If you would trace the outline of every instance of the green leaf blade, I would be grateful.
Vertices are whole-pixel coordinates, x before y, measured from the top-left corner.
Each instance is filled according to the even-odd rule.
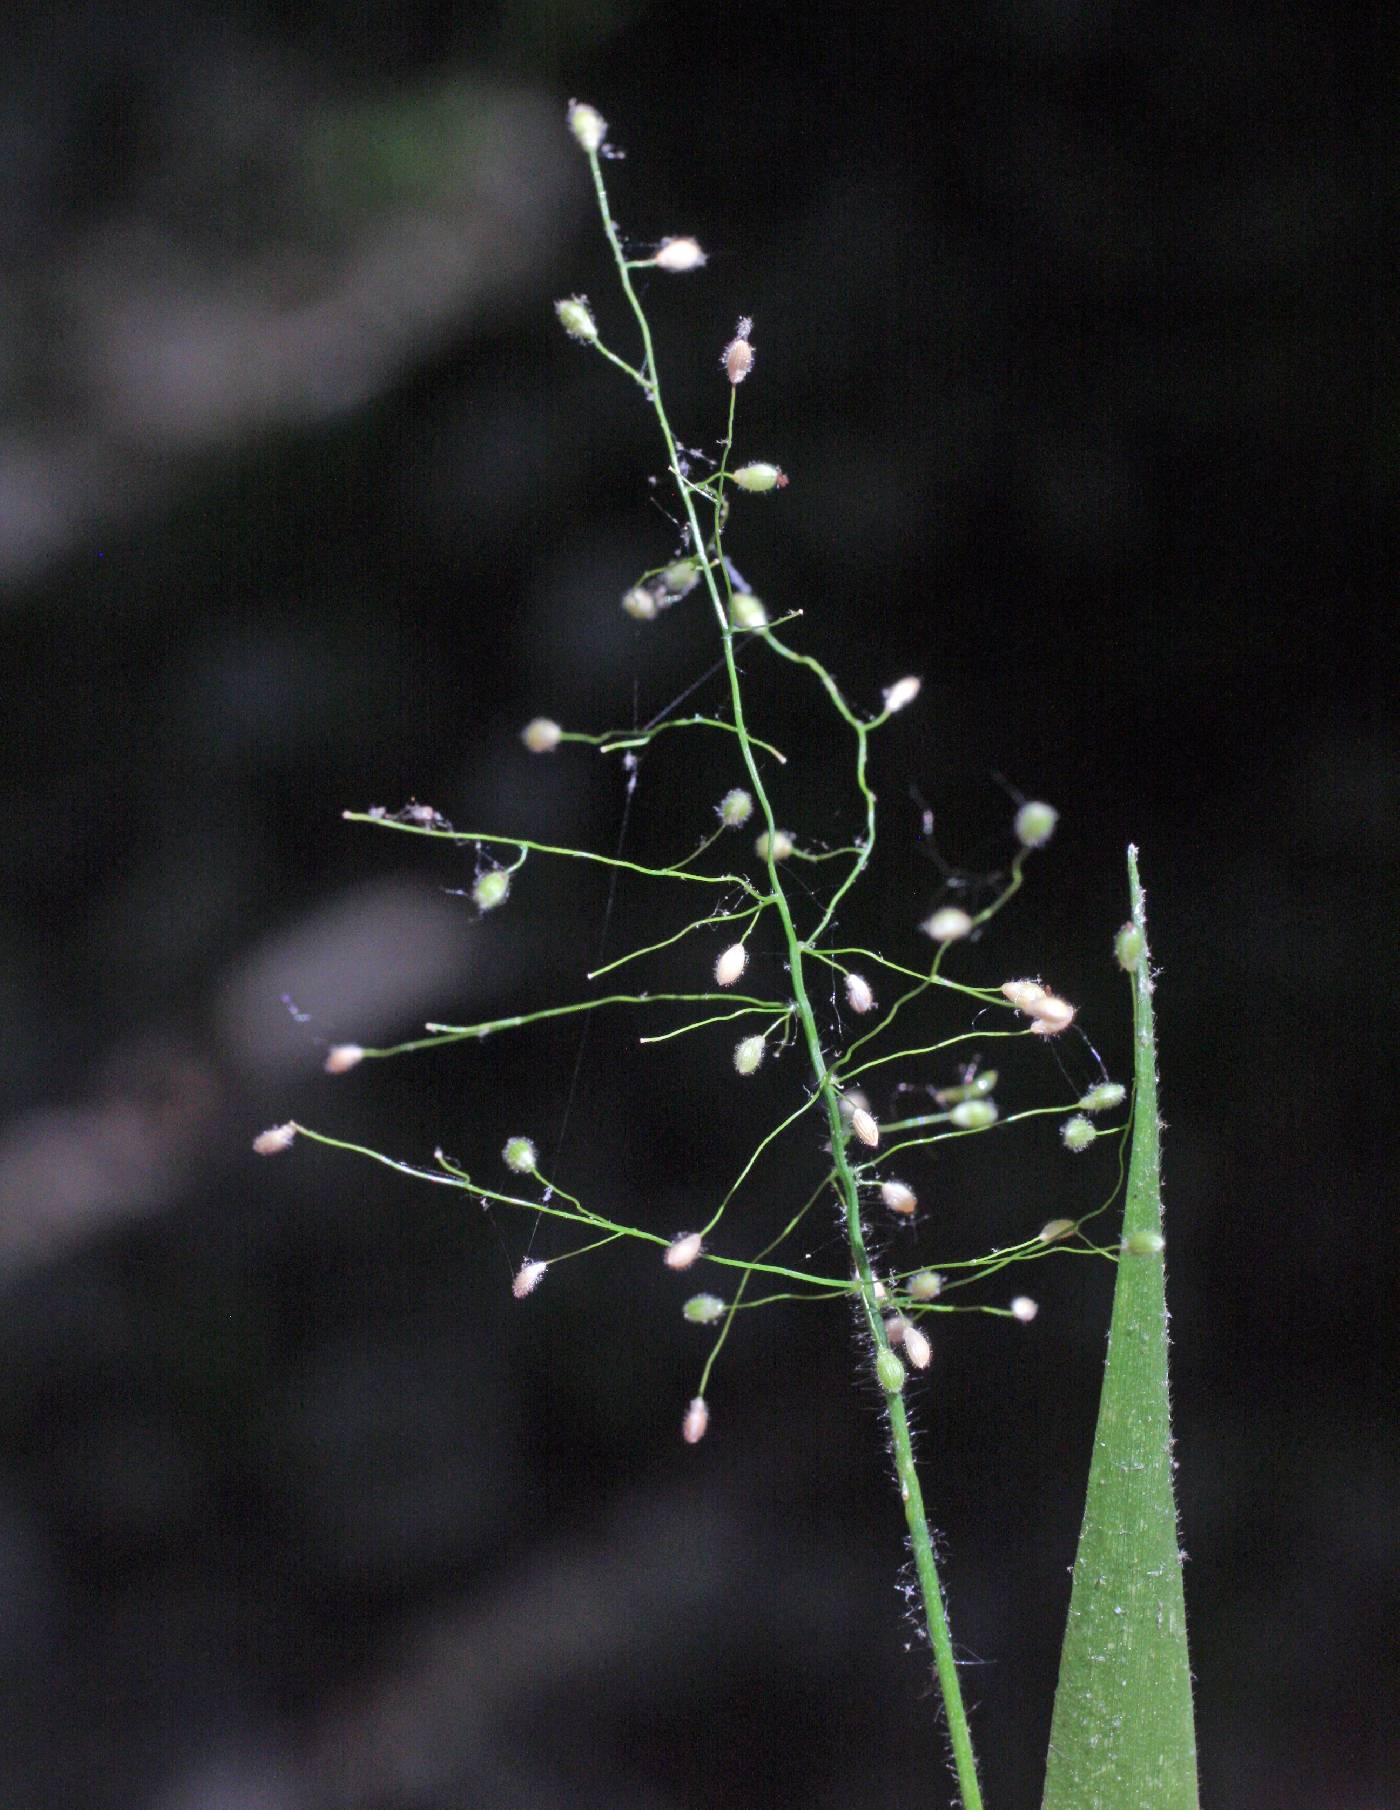
[[[1151,967],[1135,848],[1128,855],[1133,922],[1143,941],[1133,974],[1135,1091],[1131,1160],[1108,1352],[1052,1726],[1042,1810],[1198,1810],[1196,1749],[1178,1529],[1173,1488],[1164,1256],[1161,1247],[1160,1143]]]

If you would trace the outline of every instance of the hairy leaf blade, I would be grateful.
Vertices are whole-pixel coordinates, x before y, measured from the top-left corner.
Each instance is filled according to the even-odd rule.
[[[1161,1248],[1160,1142],[1151,967],[1135,848],[1128,851],[1132,921],[1143,938],[1133,984],[1135,1090],[1130,1168],[1107,1359],[1053,1718],[1042,1810],[1198,1810],[1197,1765],[1179,1540],[1172,1477],[1164,1255]]]

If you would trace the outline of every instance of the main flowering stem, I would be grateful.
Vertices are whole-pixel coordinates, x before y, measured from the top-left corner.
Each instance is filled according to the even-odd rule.
[[[820,1032],[805,984],[804,959],[808,949],[797,931],[774,856],[778,829],[746,723],[731,622],[712,559],[700,558],[701,571],[719,626],[737,738],[749,779],[767,827],[771,899],[783,927],[796,1014],[828,1120],[834,1169],[862,1309],[881,1373],[903,1373],[890,1346],[878,1300],[861,1217],[858,1182],[849,1161],[837,1085],[823,1049]],[[883,1388],[896,1476],[904,1511],[964,1810],[982,1810],[983,1804],[970,1732],[902,1392]],[[685,472],[663,402],[649,324],[631,281],[629,265],[612,219],[597,148],[587,150],[604,228],[623,290],[637,321],[645,353],[640,373],[624,366],[642,387],[656,414],[697,556],[707,545],[696,510],[695,492]],[[866,779],[867,727],[848,710],[823,672],[838,708],[858,734],[858,779],[866,804],[866,837],[843,892],[869,861],[874,846],[875,798]]]

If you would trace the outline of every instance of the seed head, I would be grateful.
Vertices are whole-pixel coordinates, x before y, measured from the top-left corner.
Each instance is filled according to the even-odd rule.
[[[639,621],[654,621],[662,609],[662,599],[650,585],[639,584],[628,590],[622,598],[622,609],[632,618]]]
[[[1030,1013],[1046,996],[1046,989],[1039,983],[1028,979],[1008,981],[1002,984],[1001,991],[1014,1007],[1023,1012]]]
[[[1067,1149],[1074,1153],[1083,1152],[1096,1138],[1099,1132],[1090,1119],[1079,1113],[1064,1122],[1061,1128],[1062,1141]]]
[[[753,368],[755,353],[747,335],[752,331],[752,322],[745,318],[739,321],[735,336],[726,347],[722,357],[722,363],[731,386],[736,386],[745,379]]]
[[[607,131],[606,123],[596,109],[586,104],[571,100],[567,116],[569,128],[581,148],[588,153],[596,152],[603,144]]]
[[[719,1297],[710,1293],[702,1293],[688,1298],[683,1307],[683,1315],[690,1322],[694,1324],[706,1325],[714,1323],[725,1312],[725,1302]]]
[[[935,1090],[934,1097],[939,1106],[950,1107],[961,1102],[985,1098],[994,1090],[999,1077],[998,1070],[983,1070],[961,1083],[951,1087]]]
[[[565,332],[572,338],[582,343],[592,343],[598,339],[597,324],[585,297],[577,296],[556,301],[555,306],[556,315]]]
[[[997,1121],[999,1114],[995,1103],[989,1099],[974,1099],[961,1102],[954,1106],[949,1115],[950,1122],[958,1129],[977,1131],[988,1128]]]
[[[516,1299],[523,1299],[534,1291],[547,1270],[548,1264],[543,1261],[528,1261],[523,1264],[514,1277],[512,1285],[512,1293]]]
[[[905,1353],[911,1365],[918,1370],[926,1369],[931,1361],[932,1351],[930,1341],[918,1326],[907,1322],[903,1339]]]
[[[862,975],[853,972],[846,975],[845,990],[847,1003],[854,1012],[861,1014],[869,1012],[873,1007],[875,1002],[873,992],[868,982]]]
[[[886,689],[883,695],[886,712],[890,714],[897,713],[915,700],[921,691],[921,679],[915,676],[907,676]]]
[[[753,1075],[763,1061],[766,1053],[766,1042],[763,1036],[755,1034],[741,1040],[736,1046],[733,1057],[735,1069],[742,1076]]]
[[[505,869],[488,869],[477,878],[472,889],[472,898],[480,911],[484,912],[494,909],[507,899],[510,888],[510,878]]]
[[[333,1075],[343,1074],[356,1066],[363,1060],[365,1052],[361,1046],[351,1043],[333,1045],[328,1051],[323,1065],[325,1073]]]
[[[914,1190],[905,1183],[897,1180],[888,1180],[881,1185],[881,1197],[886,1208],[895,1213],[907,1216],[912,1215],[916,1210],[918,1202]]]
[[[1029,1323],[1034,1320],[1038,1313],[1038,1305],[1032,1298],[1025,1296],[1018,1296],[1010,1302],[1010,1312],[1015,1319],[1022,1323]]]
[[[1052,836],[1058,820],[1058,813],[1055,808],[1041,801],[1031,801],[1021,806],[1014,820],[1015,835],[1024,848],[1032,849],[1042,847]]]
[[[1028,1009],[1033,1019],[1030,1029],[1035,1033],[1046,1036],[1058,1035],[1068,1028],[1075,1016],[1075,1008],[1058,996],[1048,994]]]
[[[771,851],[772,861],[779,862],[787,859],[794,853],[794,844],[790,832],[778,829],[771,838],[766,831],[760,834],[755,843],[755,849],[760,860],[767,861]]]
[[[692,557],[686,557],[675,561],[661,571],[657,579],[669,599],[677,599],[685,596],[697,586],[700,580],[700,562]]]
[[[702,1239],[700,1233],[691,1233],[677,1236],[666,1249],[663,1260],[667,1267],[680,1272],[691,1267],[701,1253]]]
[[[765,607],[759,598],[751,593],[740,592],[734,595],[730,608],[730,619],[733,627],[742,631],[754,632],[764,629],[768,624],[768,615]]]
[[[699,268],[706,263],[706,255],[694,237],[685,236],[665,239],[651,260],[657,267],[672,273],[685,273]]]
[[[745,970],[748,960],[748,954],[744,945],[740,943],[731,946],[721,953],[715,964],[714,973],[716,983],[721,987],[729,987],[736,983]]]
[[[697,1397],[691,1401],[683,1420],[682,1432],[685,1442],[695,1446],[704,1437],[709,1423],[709,1410],[703,1398]]]
[[[853,1088],[838,1095],[838,1110],[843,1125],[849,1129],[855,1111],[862,1108],[868,1111],[871,1107],[868,1097],[861,1089]]]
[[[537,1150],[532,1140],[525,1136],[515,1136],[508,1139],[502,1151],[502,1160],[508,1168],[517,1173],[528,1174],[535,1172],[537,1162]]]
[[[1125,1100],[1126,1090],[1122,1084],[1111,1082],[1101,1082],[1085,1093],[1078,1103],[1082,1111],[1093,1113],[1114,1109]]]
[[[253,1141],[252,1148],[257,1154],[265,1156],[280,1153],[290,1147],[296,1134],[296,1127],[294,1123],[289,1122],[263,1131]]]
[[[563,733],[559,724],[551,719],[538,717],[531,720],[520,732],[520,738],[530,752],[538,754],[552,752],[559,744]]]
[[[888,1394],[895,1395],[902,1391],[906,1378],[906,1372],[900,1360],[892,1351],[881,1349],[876,1357],[876,1375],[881,1388]]]
[[[717,808],[718,814],[724,827],[729,828],[738,828],[747,822],[751,816],[754,808],[753,798],[746,789],[735,787],[726,793]]]
[[[912,1276],[907,1285],[907,1291],[912,1299],[926,1301],[935,1299],[942,1293],[943,1279],[938,1273],[924,1269]]]
[[[944,907],[931,915],[920,927],[933,941],[944,944],[969,936],[973,926],[972,919],[966,912],[956,907]]]
[[[743,490],[753,493],[767,492],[786,487],[789,480],[779,467],[772,463],[759,461],[744,465],[730,474],[736,484]]]
[[[1135,973],[1141,963],[1144,949],[1144,939],[1141,930],[1130,921],[1122,926],[1115,938],[1115,955],[1121,969],[1128,973]]]
[[[1038,1235],[1039,1241],[1047,1245],[1058,1241],[1074,1232],[1076,1228],[1074,1221],[1064,1218],[1057,1218],[1049,1221],[1042,1227]]]
[[[868,1147],[874,1148],[879,1145],[880,1133],[878,1123],[871,1112],[863,1107],[857,1107],[851,1115],[851,1129],[858,1140]]]

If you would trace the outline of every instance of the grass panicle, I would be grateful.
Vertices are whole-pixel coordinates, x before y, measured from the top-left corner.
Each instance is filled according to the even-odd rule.
[[[879,1393],[926,1633],[963,1810],[982,1810],[982,1792],[924,1496],[907,1398],[926,1384],[929,1315],[992,1314],[1009,1322],[1029,1322],[1038,1304],[1005,1288],[1004,1270],[1076,1256],[1115,1259],[1089,1223],[1111,1205],[1120,1182],[1124,1128],[1111,1117],[1124,1094],[1106,1075],[1058,1105],[1006,1109],[994,1096],[1016,1039],[1027,1050],[1071,1032],[1076,1009],[1037,978],[980,985],[962,977],[970,947],[1021,888],[1025,863],[1052,837],[1058,814],[1040,799],[1019,803],[1001,870],[973,886],[960,878],[922,918],[912,899],[901,943],[888,953],[841,940],[849,905],[876,861],[879,815],[871,749],[885,725],[920,699],[917,676],[894,677],[875,708],[862,709],[800,637],[800,612],[773,613],[739,581],[725,547],[733,510],[783,508],[790,478],[764,446],[738,456],[738,392],[756,370],[752,320],[741,317],[728,346],[709,348],[724,422],[711,459],[674,431],[636,274],[683,282],[706,264],[696,240],[671,236],[643,255],[627,250],[612,212],[604,165],[608,126],[592,107],[571,105],[568,125],[585,159],[636,349],[628,356],[609,343],[606,311],[579,295],[556,303],[558,322],[583,356],[598,356],[634,387],[656,422],[677,507],[678,545],[639,575],[620,599],[642,637],[665,611],[694,612],[697,663],[710,664],[709,697],[630,731],[571,728],[544,714],[519,735],[529,757],[622,759],[635,777],[640,749],[682,750],[689,736],[725,743],[733,754],[729,789],[699,810],[672,857],[648,863],[499,830],[459,829],[422,804],[344,812],[348,821],[473,854],[477,876],[462,896],[479,912],[510,915],[529,895],[534,863],[590,863],[608,869],[623,912],[633,907],[644,932],[626,952],[579,977],[579,995],[543,1008],[458,1025],[429,1023],[422,1034],[384,1048],[334,1045],[325,1068],[330,1074],[600,1012],[631,1017],[641,1046],[684,1038],[713,1085],[735,1089],[734,1112],[759,1114],[776,1053],[786,1048],[803,1059],[776,1116],[754,1134],[751,1154],[731,1173],[707,1181],[690,1231],[648,1223],[647,1209],[598,1211],[567,1187],[568,1176],[543,1173],[539,1151],[567,1169],[560,1130],[514,1121],[491,1125],[468,1163],[437,1149],[431,1162],[404,1160],[352,1140],[289,1121],[262,1134],[254,1147],[267,1156],[290,1149],[297,1137],[463,1194],[505,1219],[513,1213],[531,1221],[510,1288],[522,1312],[546,1311],[571,1272],[559,1268],[606,1245],[632,1243],[657,1283],[677,1293],[676,1312],[708,1342],[693,1396],[675,1405],[681,1436],[699,1445],[720,1408],[718,1366],[737,1315],[780,1305],[852,1309]],[[933,1191],[923,1173],[935,1146],[973,1136],[1015,1139],[1041,1130],[1040,1120],[1063,1120],[1065,1145],[1074,1152],[1105,1135],[1119,1140],[1120,1175],[1107,1201],[1077,1216],[1046,1219],[1042,1210],[1021,1237],[971,1256],[957,1252],[921,1254],[893,1268],[885,1257],[889,1227],[901,1226],[902,1249],[926,1235],[920,1198]],[[832,714],[832,726],[851,751],[847,822],[836,847],[805,837],[788,819],[786,776],[802,749],[780,750],[750,723],[738,649],[782,667]],[[1139,1042],[1132,1228],[1155,1224],[1155,1141],[1149,1154],[1142,1126],[1151,1120],[1150,1016]],[[821,1205],[835,1211],[844,1233],[844,1260],[817,1270],[801,1255],[804,1222]],[[1160,1330],[1160,1257],[1119,1262],[1120,1301],[1131,1276],[1136,1312]],[[680,929],[657,936],[646,902],[658,888],[695,900],[697,914]],[[761,1191],[783,1225],[757,1249],[744,1249],[751,1217],[731,1211]],[[1166,1462],[1164,1382],[1154,1395],[1142,1464]],[[1066,1718],[1099,1713],[1062,1681]],[[1047,1810],[1089,1810],[1090,1799],[1047,1795]],[[1161,1355],[1138,1329],[1114,1340],[1142,1345],[1144,1364]],[[1136,1610],[1147,1598],[1126,1585],[1110,1594]],[[1180,1617],[1165,1571],[1156,1598]],[[995,1043],[998,1068],[965,1061]]]

